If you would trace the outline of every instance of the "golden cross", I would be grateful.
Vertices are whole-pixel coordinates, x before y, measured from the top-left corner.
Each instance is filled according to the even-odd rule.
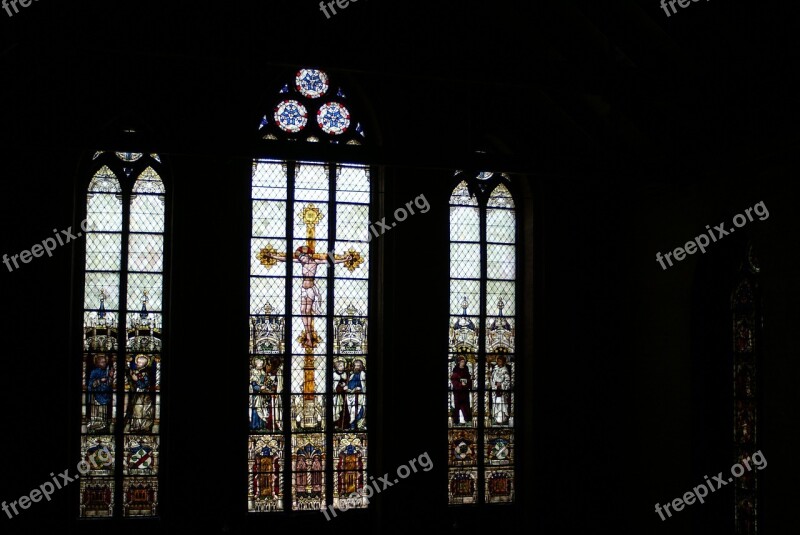
[[[340,263],[351,272],[364,262],[360,253],[351,247],[345,254],[323,253],[315,253],[316,237],[316,227],[324,217],[319,208],[310,203],[305,205],[300,215],[301,222],[306,226],[306,245],[300,247],[289,257],[288,253],[280,253],[270,243],[256,254],[260,262],[267,270],[276,265],[278,261],[297,261],[303,264],[303,281],[305,290],[311,289],[304,284],[311,282],[313,288],[316,275],[316,265],[327,259],[331,264]],[[302,415],[297,415],[303,427],[310,428],[318,426],[323,416],[318,409],[316,397],[314,349],[323,341],[315,330],[313,324],[313,301],[308,297],[301,297],[302,318],[305,328],[297,340],[305,350],[303,370],[303,402]],[[306,271],[306,266],[314,268]]]

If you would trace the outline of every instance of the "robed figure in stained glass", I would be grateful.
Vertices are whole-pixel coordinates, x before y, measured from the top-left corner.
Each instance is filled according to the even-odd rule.
[[[472,387],[472,380],[470,372],[466,364],[466,357],[459,356],[450,377],[451,384],[453,389],[453,423],[462,423],[471,422],[472,416],[470,401],[470,391]]]
[[[511,383],[511,376],[504,355],[499,355],[496,360],[496,364],[492,370],[491,375],[492,396],[491,394],[492,407],[491,414],[495,423],[500,424],[505,424],[509,422],[510,408],[509,392]]]
[[[130,432],[150,432],[154,423],[154,412],[152,396],[149,391],[150,387],[149,367],[150,363],[150,359],[145,355],[139,354],[134,361],[129,364],[129,384],[133,392],[132,396],[131,405],[129,408],[130,426]]]
[[[348,427],[350,421],[347,405],[348,375],[346,368],[346,363],[344,359],[336,359],[334,363],[333,380],[332,389],[334,393],[333,402],[333,418],[335,429],[344,430]]]
[[[112,398],[113,389],[112,385],[114,374],[114,369],[108,366],[108,358],[104,355],[96,355],[93,360],[95,368],[91,371],[88,382],[88,389],[91,398],[90,409],[90,420],[88,426],[89,431],[99,431],[104,432],[109,425],[109,409]]]
[[[355,359],[353,362],[353,370],[347,382],[347,393],[348,410],[351,420],[349,427],[351,429],[362,429],[365,424],[365,418],[364,396],[366,393],[366,373],[361,359]]]
[[[281,379],[277,371],[279,365],[276,358],[268,363],[265,359],[257,357],[253,359],[250,377],[251,409],[250,420],[250,428],[255,431],[262,430],[275,431],[280,429],[280,398],[278,394]]]

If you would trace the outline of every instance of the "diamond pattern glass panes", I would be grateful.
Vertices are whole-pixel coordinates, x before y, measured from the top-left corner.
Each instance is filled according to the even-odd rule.
[[[129,313],[127,319],[127,332],[125,418],[124,439],[129,452],[138,459],[130,463],[123,479],[123,516],[153,516],[157,514],[158,502],[158,469],[153,462],[158,454],[161,406],[160,401],[162,354],[164,239],[165,215],[165,193],[163,181],[152,167],[148,167],[136,178],[132,189],[128,251],[127,302]]]
[[[478,280],[464,280],[450,279],[450,315],[461,315],[466,308],[470,314],[477,314],[480,309],[479,305],[480,301],[480,290],[481,282]]]
[[[255,316],[260,315],[281,315],[285,314],[285,279],[282,277],[253,277],[251,281],[250,304],[250,314]]]
[[[516,250],[515,245],[507,245],[487,244],[487,278],[513,281],[515,278],[516,266],[515,268]]]
[[[101,466],[88,472],[81,481],[80,515],[86,517],[111,517],[114,512],[114,486],[112,460],[102,461],[93,455],[98,452],[101,457],[116,450],[118,388],[117,383],[118,366],[119,304],[121,257],[122,206],[121,185],[110,167],[104,166],[92,177],[87,193],[85,233],[86,252],[84,263],[84,306],[81,406],[81,455]]]
[[[339,499],[337,484],[348,490],[353,486],[353,477],[366,471],[366,431],[367,319],[369,312],[369,171],[365,167],[296,162],[285,163],[256,161],[253,166],[250,304],[250,452],[248,509],[251,513],[283,510],[282,496],[290,496],[291,510],[319,510]],[[285,477],[281,477],[283,459],[288,459],[292,471]],[[330,495],[325,483],[330,477],[335,489]],[[262,436],[269,432],[269,442]]]
[[[460,278],[477,279],[481,277],[480,268],[480,245],[476,243],[461,243],[455,242],[450,245],[451,268],[450,275],[451,278]]]
[[[487,209],[487,243],[496,243],[513,244],[515,241],[515,216],[513,210],[503,209]]]
[[[450,206],[450,218],[451,222],[450,231],[450,240],[456,242],[480,242],[480,226],[479,211],[477,207]]]
[[[252,187],[252,199],[286,200],[286,195],[287,181],[286,164],[284,163],[265,160],[258,160],[253,162]],[[285,230],[284,232],[279,235],[285,235]]]
[[[369,170],[363,167],[341,166],[338,171],[336,182],[336,200],[343,203],[346,202],[368,205],[370,200],[369,195],[370,189]]]
[[[516,312],[515,307],[516,303],[514,298],[515,294],[515,281],[504,281],[488,280],[486,286],[487,310],[493,313],[497,310],[500,302],[503,301],[503,311],[506,316],[513,317]]]
[[[496,173],[481,173],[458,182],[450,198],[450,315],[448,328],[449,350],[447,363],[448,385],[449,472],[448,493],[450,504],[470,504],[511,502],[514,498],[514,363],[516,308],[516,225],[513,199],[506,184],[507,177]]]
[[[295,176],[295,201],[327,202],[330,197],[330,189],[328,171],[327,165],[319,164],[304,164],[297,164]]]
[[[162,195],[155,195],[141,194],[133,197],[131,204],[131,227],[131,232],[164,233],[164,218],[165,212],[164,199]]]
[[[96,154],[95,160],[107,162],[92,177],[87,194],[85,233],[81,446],[82,455],[92,468],[80,481],[80,517],[146,517],[158,515],[160,440],[160,406],[164,278],[165,187],[155,167],[161,162],[150,154],[117,152]],[[115,468],[118,464],[122,467],[120,480]],[[122,228],[127,215],[128,227]]]
[[[121,267],[121,233],[114,233],[86,232],[86,258],[85,269],[92,271],[119,271]]]
[[[286,203],[283,201],[267,201],[253,200],[253,237],[277,237],[284,236],[286,232],[286,222],[284,216],[286,209]]]
[[[163,271],[163,235],[159,234],[131,234],[129,237],[129,257],[128,261],[129,269],[133,271],[155,272],[159,272]]]
[[[120,208],[121,199],[119,194],[109,193],[90,193],[87,197],[87,220],[85,226],[88,231],[95,232],[120,232],[122,229],[122,216]]]
[[[337,237],[341,240],[345,240],[359,242],[368,242],[370,239],[369,226],[363,225],[363,221],[369,221],[369,206],[366,204],[339,204],[336,208],[337,221],[342,221],[338,227]],[[345,194],[344,197],[350,196]]]
[[[334,282],[334,294],[336,302],[340,306],[339,310],[335,311],[337,315],[344,316],[344,315],[365,316],[367,311],[368,303],[368,281],[363,279],[355,279],[337,278]]]

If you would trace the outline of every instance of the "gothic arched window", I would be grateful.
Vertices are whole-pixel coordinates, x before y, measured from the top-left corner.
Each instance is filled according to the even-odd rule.
[[[450,256],[449,351],[447,359],[448,393],[448,495],[450,504],[465,504],[513,502],[515,491],[515,433],[515,337],[517,306],[517,220],[510,179],[504,174],[483,172],[475,174],[458,172],[450,200]]]
[[[326,72],[315,69],[300,69],[291,81],[274,92],[273,110],[262,118],[259,128],[259,153],[253,161],[251,190],[252,216],[249,329],[250,337],[249,357],[248,512],[322,510],[332,505],[343,509],[366,507],[367,501],[360,496],[367,477],[367,377],[369,373],[368,332],[370,281],[371,170],[369,166],[308,159],[279,158],[281,141],[310,142],[309,150],[326,143],[334,154],[339,145],[360,145],[365,135],[362,127],[350,113],[351,104],[342,89],[334,85]],[[290,148],[304,152],[303,146]]]
[[[99,151],[95,154],[90,166],[88,186],[85,190],[85,217],[75,235],[84,240],[82,339],[81,442],[80,517],[152,517],[158,515],[161,397],[161,376],[164,320],[166,189],[161,177],[161,158],[156,154]]]

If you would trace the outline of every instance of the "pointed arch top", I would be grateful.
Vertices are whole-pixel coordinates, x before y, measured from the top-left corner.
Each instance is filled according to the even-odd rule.
[[[507,208],[512,209],[515,207],[513,198],[505,183],[499,183],[491,193],[488,201],[487,206],[495,208]]]
[[[473,206],[478,207],[478,202],[475,196],[470,192],[466,181],[461,181],[454,189],[449,200],[451,205]]]

